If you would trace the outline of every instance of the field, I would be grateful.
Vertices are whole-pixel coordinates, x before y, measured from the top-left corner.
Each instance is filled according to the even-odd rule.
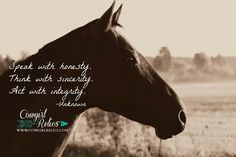
[[[184,102],[187,110],[187,123],[185,131],[179,135],[168,140],[162,141],[156,137],[153,128],[136,123],[116,114],[105,112],[97,108],[91,109],[81,115],[78,128],[63,155],[65,157],[236,157],[236,78],[236,57],[224,57],[225,62],[222,66],[212,64],[208,69],[199,70],[193,65],[192,58],[174,58],[173,67],[166,73],[161,73],[162,77],[171,82],[179,82],[172,85]],[[11,58],[5,58],[4,61],[0,54],[0,75],[12,62]],[[224,81],[233,81],[235,82],[222,82]],[[154,58],[148,58],[149,61]],[[197,82],[206,82],[204,83],[195,83]]]
[[[150,157],[165,156],[208,157],[232,157],[236,156],[236,82],[229,82],[227,83],[221,82],[219,83],[184,84],[174,84],[173,86],[185,103],[187,111],[187,125],[185,131],[181,134],[171,139],[163,141],[159,140],[155,135],[154,130],[150,127],[138,124],[118,115],[105,112],[98,109],[91,109],[83,114],[79,123],[79,126],[64,154],[64,157],[90,157],[94,156],[105,157]]]

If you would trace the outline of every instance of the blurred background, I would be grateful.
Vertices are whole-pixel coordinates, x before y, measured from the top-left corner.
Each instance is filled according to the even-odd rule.
[[[236,2],[232,0],[224,1],[202,0],[196,1],[192,0],[172,1],[168,0],[164,1],[155,0],[145,1],[117,1],[116,9],[123,2],[124,6],[120,21],[124,28],[120,30],[147,59],[164,79],[172,86],[183,100],[186,106],[188,119],[185,131],[172,139],[161,141],[155,136],[154,129],[129,120],[116,114],[105,112],[97,108],[91,109],[82,114],[77,130],[64,153],[64,157],[152,157],[170,157],[174,156],[184,157],[236,157],[236,150],[236,45],[236,23],[234,19],[236,14]],[[101,16],[113,1],[74,0],[70,1],[46,1],[34,2],[27,0],[17,1],[0,1],[0,17],[1,21],[0,34],[0,75],[15,60],[23,59],[34,53],[45,44],[90,21]]]

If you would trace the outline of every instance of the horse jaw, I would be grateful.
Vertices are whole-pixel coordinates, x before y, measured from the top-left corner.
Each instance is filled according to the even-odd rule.
[[[156,128],[155,127],[155,132],[157,137],[163,140],[165,140],[173,137],[174,135],[169,134],[165,134],[157,130],[160,130]]]

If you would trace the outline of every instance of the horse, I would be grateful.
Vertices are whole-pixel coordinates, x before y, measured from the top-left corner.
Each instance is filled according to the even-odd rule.
[[[59,157],[61,156],[74,129],[78,123],[78,115],[90,108],[97,107],[103,110],[116,113],[136,122],[153,127],[156,131],[156,135],[161,139],[167,139],[179,134],[184,130],[186,122],[185,110],[182,102],[175,92],[160,76],[142,54],[137,51],[117,30],[116,28],[121,26],[118,21],[122,8],[122,4],[114,13],[115,0],[110,8],[99,18],[92,21],[45,45],[36,53],[19,62],[14,65],[28,65],[28,67],[23,66],[21,70],[17,70],[12,67],[3,73],[0,79],[1,111],[1,116],[2,126],[0,130],[2,137],[2,147],[1,156],[8,157]],[[48,63],[49,61],[58,66],[62,63],[75,65],[84,61],[90,65],[91,69],[87,75],[90,75],[93,81],[86,89],[86,93],[80,99],[88,105],[81,107],[59,107],[55,105],[59,98],[59,95],[46,94],[42,95],[32,94],[9,94],[10,89],[18,85],[28,88],[35,88],[36,84],[27,82],[9,82],[9,76],[16,73],[20,76],[26,75],[30,72],[31,78],[35,78],[50,73],[56,76],[66,75],[77,76],[77,72],[72,70],[54,70],[50,69],[46,70],[30,69],[30,64],[32,63],[37,66]],[[16,131],[16,121],[19,117],[19,113],[24,109],[33,112],[40,111],[45,108],[56,119],[61,119],[69,123],[68,127],[71,131],[55,133],[45,132],[32,133]],[[61,83],[63,87],[74,88],[78,83]],[[51,83],[43,83],[46,88],[53,88]]]

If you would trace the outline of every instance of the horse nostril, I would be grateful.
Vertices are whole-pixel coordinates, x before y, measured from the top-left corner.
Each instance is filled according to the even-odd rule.
[[[183,111],[182,109],[178,114],[178,118],[182,125],[185,126],[186,121],[186,117],[184,112]]]

